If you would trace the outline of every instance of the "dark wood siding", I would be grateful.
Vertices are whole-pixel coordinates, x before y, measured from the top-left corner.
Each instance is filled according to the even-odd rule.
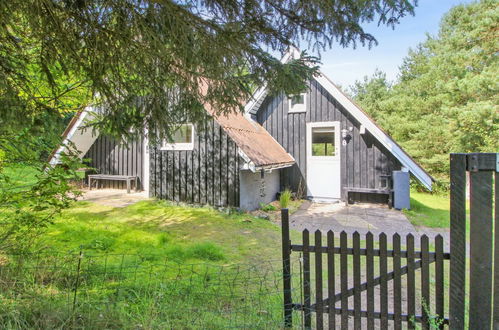
[[[341,129],[353,127],[352,138],[346,146],[341,146],[341,180],[342,188],[346,186],[369,188],[378,188],[382,184],[380,176],[401,168],[400,162],[367,131],[365,135],[359,133],[360,123],[353,118],[323,87],[314,80],[309,84],[309,90],[307,94],[307,111],[303,113],[288,113],[288,101],[284,94],[276,96],[268,96],[261,106],[256,116],[257,121],[294,157],[297,163],[293,167],[281,170],[281,189],[289,188],[306,193],[306,123],[311,122],[338,121],[341,123]],[[382,196],[363,195],[358,194],[352,198],[359,200],[381,201]]]
[[[237,147],[233,141],[215,121],[208,121],[202,129],[197,128],[195,137],[193,150],[162,150],[159,146],[151,148],[151,194],[159,198],[181,202],[200,204],[207,204],[215,206],[239,206],[239,156]]]
[[[143,189],[142,185],[143,173],[143,145],[142,140],[140,140],[126,144],[121,143],[109,137],[101,135],[96,140],[84,157],[89,159],[89,165],[95,169],[97,173],[101,174],[124,175],[133,175],[139,177],[139,188]],[[122,189],[126,188],[126,183],[122,181],[102,181],[103,186],[107,188],[113,188]]]

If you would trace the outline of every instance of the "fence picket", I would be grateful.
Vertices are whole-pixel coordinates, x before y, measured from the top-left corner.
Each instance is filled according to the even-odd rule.
[[[322,281],[323,283],[322,276],[322,253],[320,252],[320,248],[322,245],[322,234],[320,230],[315,231],[315,244],[316,248],[315,257],[315,285],[316,305],[315,309],[316,313],[316,329],[321,330],[323,329],[323,306]]]
[[[367,287],[367,329],[374,329],[374,283],[373,285],[374,277],[374,263],[373,240],[373,234],[369,231],[366,236],[366,248],[367,252],[366,255],[366,280],[368,284]]]
[[[394,315],[394,329],[402,329],[402,323],[401,316],[402,312],[401,307],[401,259],[400,254],[401,250],[400,235],[396,233],[392,238],[394,255],[393,253],[393,269],[394,273],[393,286],[394,291],[393,293]]]
[[[340,268],[341,291],[345,293],[348,289],[348,269],[347,238],[347,234],[344,230],[340,234],[340,264],[341,270]],[[341,300],[341,328],[345,330],[348,329],[348,298],[346,295],[342,295]]]
[[[450,268],[449,309],[450,327],[457,330],[464,329],[465,299],[465,282],[466,260],[466,169],[467,159],[466,154],[450,154],[450,182],[451,186],[450,193],[450,252],[452,256],[450,263]]]
[[[407,266],[408,270],[407,275],[407,313],[410,318],[415,316],[415,266],[414,261],[415,263],[414,252],[414,237],[411,233],[406,236],[407,261]],[[408,322],[408,329],[414,329],[415,327],[414,322]]]
[[[379,262],[381,282],[380,287],[380,307],[381,329],[388,329],[388,296],[387,273],[387,237],[385,233],[381,233],[379,236],[379,243],[380,255]]]
[[[328,325],[330,330],[334,330],[336,327],[334,295],[335,297],[335,257],[334,252],[335,248],[334,243],[334,234],[332,231],[328,231],[327,236],[327,252],[328,274],[328,300],[329,298],[328,307]]]
[[[304,326],[307,330],[311,328],[311,299],[310,294],[311,296],[310,289],[310,263],[309,240],[309,233],[306,229],[302,232],[303,250],[303,277],[304,279],[303,284],[304,306]]]
[[[420,243],[422,255],[421,281],[422,293],[422,304],[423,308],[422,315],[422,329],[429,329],[429,314],[431,313],[430,288],[429,258],[429,238],[424,234],[421,238]]]
[[[361,284],[361,272],[360,249],[360,234],[357,232],[353,232],[353,274],[354,296],[354,329],[361,329],[361,290],[360,288]]]
[[[440,320],[444,318],[444,274],[443,251],[443,238],[440,234],[435,237],[435,253],[436,251],[435,260],[435,308],[436,314]],[[442,326],[439,328],[443,328],[443,324]]]

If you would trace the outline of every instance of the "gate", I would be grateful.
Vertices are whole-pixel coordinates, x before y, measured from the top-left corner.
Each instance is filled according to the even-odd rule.
[[[321,231],[314,232],[312,245],[308,230],[302,231],[302,245],[292,244],[290,238],[288,210],[282,209],[282,240],[284,307],[284,321],[286,327],[293,327],[293,310],[302,313],[302,326],[309,329],[314,324],[317,329],[352,328],[402,328],[403,323],[408,328],[413,328],[419,323],[423,329],[434,327],[441,328],[447,325],[453,329],[499,329],[499,258],[494,264],[494,258],[499,255],[499,154],[451,154],[450,175],[451,182],[450,203],[450,254],[444,252],[444,240],[439,234],[432,241],[425,235],[418,237],[407,235],[403,241],[397,233],[389,240],[383,232],[377,239],[370,232],[362,236],[357,232],[350,237],[343,231],[338,237],[331,231],[327,232],[325,245]],[[300,275],[293,274],[291,264],[299,254]],[[292,296],[292,286],[299,286],[300,297]],[[469,178],[469,218],[467,214],[467,178]],[[467,240],[467,217],[469,221],[469,244]],[[406,250],[401,249],[403,243]]]
[[[387,235],[382,232],[377,238],[371,233],[362,236],[357,232],[350,236],[345,232],[341,232],[338,239],[332,231],[327,232],[325,245],[323,241],[323,232],[315,231],[311,245],[309,230],[302,231],[302,245],[293,244],[289,239],[289,223],[287,210],[282,210],[282,216],[284,287],[284,311],[286,327],[292,327],[293,310],[301,311],[303,315],[303,327],[307,329],[312,328],[313,315],[315,328],[322,329],[327,325],[330,330],[339,325],[342,329],[380,328],[385,329],[391,324],[396,329],[401,329],[403,324],[408,328],[414,328],[418,322],[426,329],[430,323],[440,326],[448,323],[444,310],[444,261],[450,258],[449,254],[444,252],[444,239],[439,235],[434,238],[434,249],[430,251],[430,239],[424,235],[417,239],[411,234],[407,235],[402,242],[400,235],[394,234],[389,241]],[[300,253],[300,279],[293,279],[291,272],[291,253]],[[301,302],[295,302],[291,293],[292,282],[301,286]],[[404,242],[407,249],[400,249]]]

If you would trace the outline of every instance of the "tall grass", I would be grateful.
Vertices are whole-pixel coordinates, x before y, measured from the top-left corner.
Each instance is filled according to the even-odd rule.
[[[287,189],[281,193],[279,200],[279,203],[281,208],[288,208],[292,197],[292,193],[291,190]]]
[[[271,264],[249,265],[225,265],[179,263],[169,260],[162,260],[163,256],[151,255],[93,255],[84,253],[69,255],[43,255],[3,256],[0,272],[0,328],[18,329],[73,328],[122,328],[215,329],[236,327],[257,329],[280,328],[282,320],[281,314],[282,304],[280,281],[281,274],[273,270]],[[214,257],[216,249],[208,244],[199,244],[192,252]]]

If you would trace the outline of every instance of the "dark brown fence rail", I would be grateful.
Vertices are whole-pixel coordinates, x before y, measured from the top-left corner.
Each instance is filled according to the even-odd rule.
[[[444,299],[444,260],[450,260],[450,255],[443,250],[443,238],[439,235],[432,241],[434,248],[430,251],[430,239],[424,235],[419,238],[419,246],[416,250],[415,237],[411,234],[407,235],[404,241],[406,249],[402,250],[401,236],[395,233],[389,242],[387,235],[383,233],[376,237],[371,233],[361,236],[358,232],[350,236],[343,232],[339,233],[339,241],[332,231],[326,232],[326,244],[323,245],[323,232],[315,231],[311,240],[309,230],[302,231],[302,244],[290,244],[288,210],[283,210],[282,215],[285,305],[286,326],[292,326],[292,310],[303,312],[303,327],[312,328],[313,319],[315,315],[315,328],[322,329],[326,326],[333,330],[338,324],[342,329],[353,328],[357,329],[364,328],[372,329],[376,327],[401,329],[403,324],[408,328],[414,328],[417,322],[424,328],[428,328],[430,324],[442,326],[450,321],[445,316]],[[290,293],[292,281],[288,263],[293,252],[301,253],[301,268],[303,276],[300,282],[302,294],[301,302],[293,301]],[[339,273],[335,270],[339,264]],[[323,317],[327,313],[327,320]]]

